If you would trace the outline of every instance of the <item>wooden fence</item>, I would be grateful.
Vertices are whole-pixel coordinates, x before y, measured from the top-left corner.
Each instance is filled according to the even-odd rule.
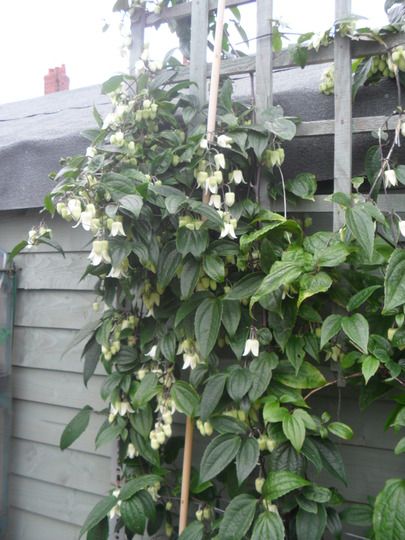
[[[384,116],[366,116],[352,119],[352,90],[351,61],[355,58],[368,57],[384,53],[389,49],[405,43],[405,34],[398,33],[385,36],[385,46],[374,41],[361,41],[353,42],[350,38],[337,35],[333,43],[326,47],[321,47],[318,53],[314,50],[309,51],[307,64],[311,65],[335,62],[335,118],[331,120],[320,120],[301,122],[297,128],[297,137],[310,137],[334,135],[334,191],[351,193],[352,161],[352,135],[378,130],[386,120]],[[217,0],[192,0],[163,10],[160,14],[152,14],[134,17],[131,24],[132,38],[130,65],[133,66],[143,50],[145,28],[189,16],[191,17],[191,53],[189,66],[178,69],[173,81],[191,80],[197,84],[199,98],[203,103],[206,98],[206,80],[210,72],[206,57],[206,37],[208,33],[208,12],[216,9]],[[223,60],[221,68],[221,76],[231,76],[245,74],[255,74],[256,107],[259,112],[272,104],[273,98],[272,84],[273,70],[286,69],[298,67],[287,50],[272,54],[272,21],[274,0],[256,0],[257,22],[256,28],[257,54],[234,59]],[[325,200],[325,195],[316,195],[314,203],[306,201],[294,207],[294,212],[334,212],[333,225],[334,229],[339,228],[343,222],[339,207]],[[405,195],[399,194],[380,195],[379,202],[382,209],[400,211],[405,209]],[[335,17],[337,21],[349,16],[351,12],[351,0],[335,0]],[[231,7],[254,3],[255,0],[226,0],[226,6]],[[397,119],[391,118],[388,123],[388,130],[394,130]]]

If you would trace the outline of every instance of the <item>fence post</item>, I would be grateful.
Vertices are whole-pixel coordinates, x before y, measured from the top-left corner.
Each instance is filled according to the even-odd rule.
[[[256,4],[257,10],[257,28],[256,33],[258,37],[257,41],[256,62],[256,108],[259,120],[261,112],[271,106],[273,102],[272,73],[273,65],[272,40],[271,32],[272,30],[273,0],[257,0]]]
[[[256,122],[260,123],[260,118],[264,110],[273,105],[273,62],[272,39],[271,33],[272,29],[273,5],[273,0],[257,0],[256,4],[257,14],[256,34],[258,37],[257,41],[256,60],[256,77],[255,94],[256,116]],[[268,208],[272,207],[268,192],[267,182],[260,181],[260,173],[256,181],[256,197],[258,202]]]
[[[352,82],[351,59],[351,42],[350,38],[341,36],[336,33],[334,47],[334,82],[335,119],[334,154],[334,192],[343,192],[350,195],[351,191],[352,163]],[[349,16],[351,12],[351,0],[336,0],[335,7],[335,16],[336,20],[342,19]],[[341,208],[337,204],[333,204],[333,229],[338,230],[344,223],[344,214]]]
[[[208,0],[193,0],[191,8],[191,32],[190,55],[190,81],[197,83],[197,88],[192,87],[191,90],[198,98],[201,106],[205,105],[206,99],[207,75],[207,43],[208,21]]]

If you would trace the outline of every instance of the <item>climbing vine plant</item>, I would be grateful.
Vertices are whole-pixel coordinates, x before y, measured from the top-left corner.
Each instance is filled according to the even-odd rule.
[[[95,412],[87,405],[70,421],[61,438],[61,449],[69,447],[85,430],[93,413],[106,416],[96,438],[96,447],[118,439],[120,473],[112,491],[93,508],[80,532],[89,539],[106,539],[112,527],[132,539],[137,533],[177,539],[181,473],[178,465],[183,443],[182,418],[192,416],[200,433],[203,453],[192,472],[190,500],[194,518],[179,538],[183,540],[321,539],[327,528],[336,539],[342,537],[342,521],[365,527],[369,538],[401,540],[404,536],[405,480],[389,479],[379,495],[365,504],[350,504],[333,485],[350,485],[337,442],[353,438],[352,429],[327,411],[313,412],[317,395],[344,383],[358,392],[362,409],[385,394],[393,403],[386,429],[400,430],[405,425],[405,364],[403,353],[405,338],[405,251],[397,244],[405,224],[396,214],[385,215],[376,204],[379,185],[391,189],[402,176],[402,166],[393,162],[394,148],[399,144],[400,123],[387,155],[379,146],[367,157],[366,170],[370,193],[334,194],[332,200],[345,211],[345,224],[339,231],[308,234],[299,222],[261,206],[260,183],[277,181],[284,198],[313,199],[317,180],[308,170],[291,179],[283,178],[284,142],[293,139],[297,126],[278,106],[268,109],[257,125],[252,108],[234,100],[230,81],[222,83],[215,141],[208,144],[201,121],[205,114],[185,83],[173,84],[173,71],[156,72],[146,59],[136,78],[116,76],[105,83],[102,90],[112,98],[112,112],[103,118],[93,110],[98,127],[85,133],[91,141],[85,155],[68,158],[55,176],[56,186],[45,201],[46,209],[94,235],[86,274],[97,277],[96,319],[80,331],[71,346],[84,340],[84,383],[88,382],[100,362],[107,373],[100,393],[107,409]],[[52,243],[51,230],[41,224],[12,253],[41,242]],[[396,455],[405,451],[404,437],[395,448]]]

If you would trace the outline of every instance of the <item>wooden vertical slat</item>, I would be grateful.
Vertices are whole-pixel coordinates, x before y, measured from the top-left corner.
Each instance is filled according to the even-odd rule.
[[[335,107],[334,164],[334,192],[343,192],[347,194],[351,194],[352,160],[352,82],[351,59],[351,42],[349,38],[340,36],[338,33],[335,38],[334,53],[335,57],[334,68],[334,75],[335,87],[334,91]],[[342,19],[349,16],[351,12],[351,0],[336,0],[335,9],[335,14],[336,20]],[[338,230],[344,223],[344,214],[339,206],[334,204],[333,225],[334,230]]]
[[[208,0],[192,0],[191,29],[190,58],[190,80],[195,83],[198,87],[192,87],[192,92],[199,97],[200,106],[206,102],[207,70],[207,43],[208,21]]]
[[[135,65],[137,61],[140,57],[142,53],[144,45],[144,34],[145,28],[146,14],[144,9],[140,9],[135,11],[131,18],[131,36],[132,40],[130,49],[129,66],[129,71],[131,75],[135,75]]]
[[[273,61],[271,32],[272,28],[273,0],[257,0],[256,6],[257,10],[257,28],[256,33],[258,37],[257,43],[256,62],[256,106],[258,119],[260,117],[260,113],[267,108],[272,105],[273,99],[272,77]]]

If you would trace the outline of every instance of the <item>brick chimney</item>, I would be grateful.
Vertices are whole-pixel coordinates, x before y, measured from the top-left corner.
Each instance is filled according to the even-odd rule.
[[[62,64],[62,66],[48,69],[48,74],[44,76],[44,91],[45,95],[48,94],[65,90],[69,90],[69,78],[66,74],[65,64]]]

